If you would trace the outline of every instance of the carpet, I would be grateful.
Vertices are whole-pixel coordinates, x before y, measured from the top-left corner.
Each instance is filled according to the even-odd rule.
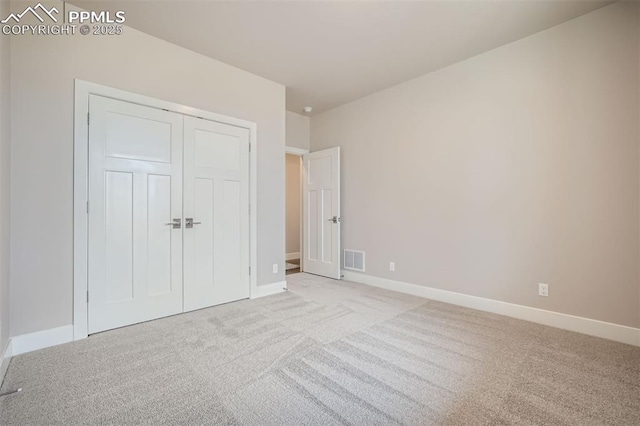
[[[97,334],[80,341],[17,356],[11,361],[2,391],[22,386],[23,392],[0,399],[0,425],[35,424],[235,424],[255,425],[347,424],[362,425],[391,424],[573,424],[577,425],[640,424],[640,348],[636,347],[344,281],[335,281],[302,273],[286,277],[291,291],[263,298],[232,303]]]

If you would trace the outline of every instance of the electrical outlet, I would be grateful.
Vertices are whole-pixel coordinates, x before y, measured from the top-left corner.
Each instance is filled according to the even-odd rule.
[[[273,269],[273,274],[277,274],[278,272],[278,264],[273,264],[272,271]]]
[[[395,271],[395,262],[390,262],[389,265],[389,271]]]
[[[548,284],[540,283],[539,284],[539,293],[538,291],[539,296],[548,297],[549,293],[549,291]]]

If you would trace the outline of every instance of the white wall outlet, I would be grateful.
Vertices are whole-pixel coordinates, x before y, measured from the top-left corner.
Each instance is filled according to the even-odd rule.
[[[548,284],[540,283],[539,284],[539,290],[538,292],[539,296],[548,297],[549,293],[549,291]]]
[[[273,264],[272,268],[273,274],[277,274],[278,272],[278,264]]]
[[[389,265],[389,271],[395,271],[395,262],[390,262]]]

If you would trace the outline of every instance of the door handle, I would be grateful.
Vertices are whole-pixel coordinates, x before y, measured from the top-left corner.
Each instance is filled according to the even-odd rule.
[[[188,228],[193,228],[193,225],[198,225],[202,223],[200,222],[194,222],[193,218],[185,218],[185,227]]]
[[[337,223],[336,224],[341,222],[341,218],[337,216],[334,216],[331,218],[327,220],[333,223]]]
[[[181,219],[179,218],[175,219],[173,219],[172,222],[166,223],[164,224],[167,225],[172,225],[172,228],[175,229],[180,229],[181,227]]]

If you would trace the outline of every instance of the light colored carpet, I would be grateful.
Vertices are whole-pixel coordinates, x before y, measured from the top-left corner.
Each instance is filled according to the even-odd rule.
[[[84,340],[15,357],[11,362],[2,391],[22,386],[23,392],[0,399],[0,424],[238,424],[257,425],[348,424],[365,425],[388,424],[513,424],[640,425],[640,348],[343,281],[334,281],[302,273],[288,276],[289,292],[265,298],[238,302],[98,334]]]

